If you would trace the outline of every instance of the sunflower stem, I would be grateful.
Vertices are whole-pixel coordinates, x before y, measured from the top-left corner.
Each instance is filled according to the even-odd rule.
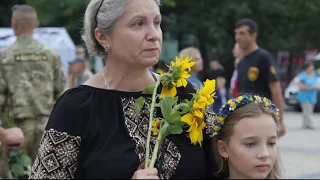
[[[152,96],[152,100],[150,109],[149,122],[148,130],[147,141],[146,149],[145,162],[145,168],[147,168],[150,161],[149,156],[150,147],[151,133],[153,120],[154,106],[155,108],[156,95],[158,86],[160,85],[161,79],[163,75],[159,75],[161,76],[157,79]]]
[[[154,148],[151,160],[149,167],[150,168],[154,168],[155,163],[157,158],[159,148],[161,137],[161,135],[159,134]]]

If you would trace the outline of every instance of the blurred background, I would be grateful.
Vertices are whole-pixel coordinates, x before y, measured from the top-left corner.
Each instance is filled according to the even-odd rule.
[[[228,89],[234,68],[234,59],[232,51],[235,42],[234,37],[235,23],[242,18],[250,18],[257,22],[259,27],[258,40],[258,45],[271,53],[277,62],[281,83],[286,104],[285,122],[288,128],[287,133],[280,141],[284,166],[286,167],[286,176],[292,178],[320,178],[320,137],[319,133],[320,115],[315,113],[316,125],[316,131],[300,130],[301,119],[300,108],[296,95],[299,89],[293,81],[296,76],[302,71],[303,65],[306,61],[312,61],[315,67],[315,71],[320,75],[320,20],[320,0],[198,0],[163,0],[161,10],[163,20],[162,25],[164,40],[160,62],[167,63],[172,60],[185,47],[193,46],[200,49],[204,65],[204,69],[200,74],[210,68],[209,61],[216,58],[225,72],[226,80],[226,87]],[[11,15],[11,6],[18,4],[30,4],[37,10],[40,21],[40,26],[33,35],[40,41],[55,49],[60,55],[67,78],[68,63],[76,57],[76,50],[78,45],[84,45],[81,38],[82,21],[88,0],[0,0],[0,48],[10,46],[15,40],[15,36],[10,27]],[[91,57],[86,53],[89,68],[94,74],[103,67],[104,61],[99,57]],[[318,93],[318,103],[315,110],[320,112],[320,93]]]

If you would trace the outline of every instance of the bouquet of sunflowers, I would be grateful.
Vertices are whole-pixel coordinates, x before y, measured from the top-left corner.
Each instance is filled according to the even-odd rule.
[[[9,167],[7,174],[6,179],[28,179],[29,176],[31,172],[31,165],[32,161],[30,157],[23,151],[20,149],[15,149],[4,153],[8,153],[8,169]],[[3,122],[3,127],[6,128],[11,128],[15,127],[14,118],[8,113],[10,112],[6,112],[2,114],[1,113],[0,118]]]
[[[146,151],[145,168],[149,167],[153,168],[158,156],[158,150],[166,137],[172,134],[180,134],[186,131],[191,143],[195,145],[198,143],[202,146],[203,136],[203,130],[207,124],[204,121],[207,106],[214,103],[215,80],[208,80],[205,82],[203,87],[196,89],[196,92],[192,94],[191,100],[186,99],[178,103],[177,90],[178,87],[186,87],[188,81],[185,79],[191,76],[189,73],[195,62],[191,62],[191,58],[187,57],[185,59],[176,57],[176,61],[170,64],[168,72],[161,74],[154,86],[148,86],[143,92],[143,94],[152,94],[152,100],[150,110],[148,133]],[[135,102],[135,111],[140,112],[145,99],[141,97]],[[156,142],[150,161],[149,157],[150,153],[150,143],[152,133],[156,138]],[[157,117],[153,119],[153,116],[155,107],[160,107],[161,113],[163,117]],[[156,93],[160,83],[162,88],[160,94]]]

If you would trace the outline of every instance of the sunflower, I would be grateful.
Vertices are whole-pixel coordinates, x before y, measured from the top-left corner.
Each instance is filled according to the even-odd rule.
[[[193,113],[189,113],[182,116],[181,120],[189,125],[189,129],[186,131],[189,132],[189,137],[191,141],[192,144],[196,145],[197,141],[200,145],[200,146],[202,145],[203,137],[203,129],[206,125],[204,121],[204,117],[200,118],[195,114],[195,110]]]
[[[215,93],[214,93],[216,85],[216,81],[214,80],[208,80],[208,79],[204,82],[204,86],[200,91],[200,97],[205,98],[206,102],[206,105],[209,105],[214,103],[214,101],[213,97]]]
[[[215,80],[206,80],[203,87],[198,93],[197,101],[193,101],[193,111],[182,116],[181,121],[185,122],[186,123],[190,126],[187,132],[190,132],[189,137],[191,141],[191,143],[196,144],[197,142],[201,145],[203,138],[203,128],[207,125],[204,121],[204,116],[206,108],[206,107],[214,102],[213,98],[215,89]]]
[[[186,87],[187,83],[186,77],[188,79],[191,75],[189,73],[191,69],[191,67],[196,63],[194,62],[190,62],[191,58],[187,57],[184,59],[176,57],[176,61],[174,62],[172,61],[169,68],[169,71],[163,75],[161,82],[163,86],[160,96],[160,98],[164,96],[170,96],[174,97],[177,93],[176,87]]]
[[[160,130],[160,121],[161,120],[157,119],[153,121],[152,127],[151,131],[152,131],[154,135],[158,135]]]

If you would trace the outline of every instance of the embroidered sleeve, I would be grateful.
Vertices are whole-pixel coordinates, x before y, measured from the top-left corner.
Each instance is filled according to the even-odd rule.
[[[207,108],[207,112],[205,116],[206,127],[205,128],[205,134],[210,137],[213,137],[214,135],[214,125],[215,113],[209,108]]]
[[[78,136],[72,136],[68,134],[63,132],[59,132],[53,129],[45,130],[39,148],[36,159],[32,167],[31,172],[30,179],[75,179],[75,173],[77,169],[78,158],[80,146],[81,138]]]

